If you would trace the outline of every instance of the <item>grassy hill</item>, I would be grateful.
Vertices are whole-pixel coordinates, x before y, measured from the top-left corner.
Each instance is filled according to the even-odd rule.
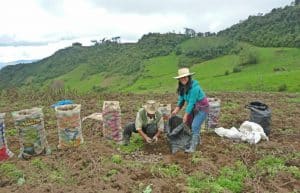
[[[262,48],[251,46],[247,48],[256,51],[258,60],[256,64],[247,65],[242,67],[240,72],[233,73],[233,69],[238,66],[241,59],[239,55],[228,55],[224,56],[204,62],[196,64],[191,67],[191,71],[196,72],[194,78],[200,81],[200,83],[205,90],[212,91],[277,91],[300,92],[300,49],[294,48]],[[131,86],[125,89],[125,91],[142,92],[156,91],[159,92],[175,92],[177,81],[171,78],[177,74],[176,62],[178,62],[178,58],[174,55],[169,56],[154,58],[146,63],[146,73],[141,77]],[[161,69],[160,64],[165,67]]]
[[[257,46],[270,47],[300,47],[300,6],[299,2],[294,5],[288,6],[283,7],[285,8],[274,8],[271,12],[264,15],[260,14],[253,16],[249,16],[247,20],[242,21],[234,25],[229,28],[219,32],[217,36],[227,37],[231,39],[235,39],[241,41],[245,41],[252,44]]]
[[[167,34],[151,33],[145,35],[136,43],[121,44],[108,40],[102,43],[98,43],[93,46],[85,47],[78,43],[70,47],[57,51],[54,55],[31,64],[8,66],[0,70],[0,89],[19,87],[32,87],[37,89],[50,87],[56,89],[62,88],[75,89],[81,92],[95,91],[100,92],[108,91],[135,92],[139,93],[152,92],[175,92],[177,81],[171,78],[176,75],[178,67],[188,66],[196,73],[195,78],[199,80],[203,88],[210,91],[267,91],[300,92],[299,80],[300,56],[299,42],[300,34],[300,4],[274,9],[268,14],[248,17],[250,18],[221,32],[216,35],[212,33],[197,33],[196,35],[168,33]],[[280,46],[292,47],[285,48]]]
[[[127,74],[129,66],[121,65],[117,61],[121,60],[124,56],[119,53],[119,57],[114,57],[113,62],[119,69],[112,67],[112,70],[97,70],[98,65],[94,65],[86,59],[77,65],[68,67],[69,72],[64,72],[57,76],[48,78],[40,82],[40,85],[45,88],[58,80],[62,81],[64,88],[71,89],[75,89],[81,92],[96,91],[101,92],[105,91],[112,92],[116,91],[141,93],[152,92],[175,92],[177,85],[177,81],[173,78],[176,74],[179,66],[189,66],[192,71],[196,72],[194,78],[198,80],[204,89],[208,91],[269,91],[300,92],[300,48],[265,48],[257,47],[244,43],[232,43],[225,44],[226,40],[217,37],[201,38],[197,38],[188,39],[176,45],[170,53],[164,56],[156,56],[143,58],[139,55],[128,60],[138,60],[138,70]],[[252,54],[256,62],[248,64],[243,61]],[[206,59],[211,54],[215,54],[217,58],[211,59]],[[131,45],[128,49],[137,49]],[[74,48],[77,49],[92,49],[90,48]],[[220,48],[222,51],[215,53]],[[195,64],[189,64],[192,60]],[[35,77],[41,79],[41,75]],[[116,48],[122,50],[126,48]],[[225,49],[226,45],[229,49]],[[193,56],[189,56],[192,52]]]

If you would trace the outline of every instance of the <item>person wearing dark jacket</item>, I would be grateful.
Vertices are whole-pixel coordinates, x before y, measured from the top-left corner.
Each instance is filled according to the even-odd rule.
[[[184,114],[183,118],[183,122],[190,126],[192,130],[192,137],[190,147],[184,151],[188,153],[193,153],[196,149],[197,145],[199,144],[200,138],[200,129],[202,124],[205,120],[208,113],[208,109],[209,105],[208,100],[205,94],[199,84],[197,80],[192,80],[192,75],[195,73],[190,73],[189,68],[182,68],[178,70],[178,76],[173,77],[178,80],[178,89],[177,87],[178,98],[177,107],[173,110],[172,115],[176,115],[182,108],[186,102],[187,103]]]

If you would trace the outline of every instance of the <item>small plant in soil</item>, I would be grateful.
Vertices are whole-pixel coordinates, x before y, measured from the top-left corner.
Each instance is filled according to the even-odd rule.
[[[112,155],[111,160],[113,163],[117,164],[121,164],[122,163],[122,159],[121,155],[115,154],[116,155]]]
[[[141,136],[137,134],[133,134],[130,140],[130,144],[126,146],[122,145],[119,146],[121,151],[125,153],[131,153],[136,151],[140,149],[144,146],[144,142]]]
[[[284,165],[284,161],[282,158],[271,156],[273,155],[269,155],[259,160],[258,161],[255,166],[258,172],[259,172],[263,174],[270,175],[268,176],[274,177],[279,171],[283,170],[285,166]]]
[[[151,167],[151,171],[152,175],[156,176],[165,177],[174,177],[178,176],[182,174],[182,170],[179,165],[173,164],[169,165],[165,165],[157,164]]]
[[[249,172],[246,167],[246,166],[241,163],[242,162],[237,162],[234,167],[225,167],[221,169],[220,174],[218,177],[208,176],[202,173],[197,173],[193,175],[188,177],[187,181],[188,187],[189,192],[193,193],[200,192],[228,192],[226,191],[234,192],[239,193],[237,192],[242,192],[244,179],[249,176]]]
[[[14,164],[10,163],[1,163],[0,168],[1,178],[4,177],[8,178],[8,180],[10,180],[14,182],[19,184],[20,181],[24,181],[24,175],[22,171],[18,169],[17,168]]]
[[[106,182],[110,181],[113,176],[117,174],[118,174],[119,171],[116,169],[112,169],[110,170],[106,173],[107,174],[101,177],[103,181],[107,181]]]
[[[33,166],[39,169],[43,169],[44,170],[48,168],[47,164],[43,162],[40,158],[36,158],[32,160],[31,163]]]
[[[11,129],[7,129],[5,133],[7,137],[8,136],[16,136],[17,134],[17,129],[13,128],[9,128]]]
[[[192,164],[197,164],[202,160],[201,156],[201,152],[199,151],[200,152],[196,152],[192,155],[192,159],[191,160]]]

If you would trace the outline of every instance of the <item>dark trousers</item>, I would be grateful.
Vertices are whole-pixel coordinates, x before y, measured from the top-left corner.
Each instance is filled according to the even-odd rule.
[[[157,132],[158,131],[157,124],[147,124],[147,125],[142,127],[142,130],[148,137],[153,138],[154,136]],[[136,130],[135,123],[132,122],[128,124],[125,127],[124,132],[123,130],[123,135],[124,137],[128,137],[130,138],[132,134],[132,132],[137,133],[139,132]]]

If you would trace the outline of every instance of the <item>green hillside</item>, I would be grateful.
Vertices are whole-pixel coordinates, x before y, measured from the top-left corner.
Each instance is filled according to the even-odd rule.
[[[150,33],[142,36],[138,42],[121,44],[115,41],[110,40],[87,47],[83,46],[79,43],[75,43],[70,47],[58,51],[51,56],[31,64],[7,66],[0,70],[0,90],[14,87],[41,89],[47,88],[58,89],[75,89],[83,93],[91,91],[102,92],[135,92],[139,93],[152,92],[175,92],[177,83],[172,77],[176,75],[178,68],[185,66],[196,72],[195,78],[199,80],[204,89],[210,91],[261,91],[300,92],[300,68],[300,4],[296,5],[273,9],[270,13],[263,15],[251,16],[246,20],[220,32],[217,36],[213,33],[180,34],[172,33],[161,34],[157,33]]]
[[[200,83],[205,90],[212,91],[277,91],[300,92],[300,49],[294,48],[267,48],[251,47],[249,48],[257,52],[258,63],[245,66],[242,67],[240,72],[233,73],[233,69],[240,64],[241,55],[230,55],[224,56],[201,63],[196,64],[191,67],[191,71],[196,72],[194,78],[200,81]],[[171,54],[170,56],[155,58],[149,61],[146,65],[147,72],[131,86],[124,90],[126,91],[143,92],[151,92],[155,91],[160,92],[175,92],[177,83],[172,77],[176,76],[176,60],[179,58]],[[164,66],[164,68],[159,68],[160,64]]]
[[[274,8],[270,13],[263,15],[264,14],[259,14],[255,16],[249,16],[247,20],[241,22],[229,28],[219,32],[217,36],[227,37],[233,39],[250,43],[257,46],[270,47],[300,47],[300,4],[296,1],[296,5],[290,6],[286,6],[283,8]]]

